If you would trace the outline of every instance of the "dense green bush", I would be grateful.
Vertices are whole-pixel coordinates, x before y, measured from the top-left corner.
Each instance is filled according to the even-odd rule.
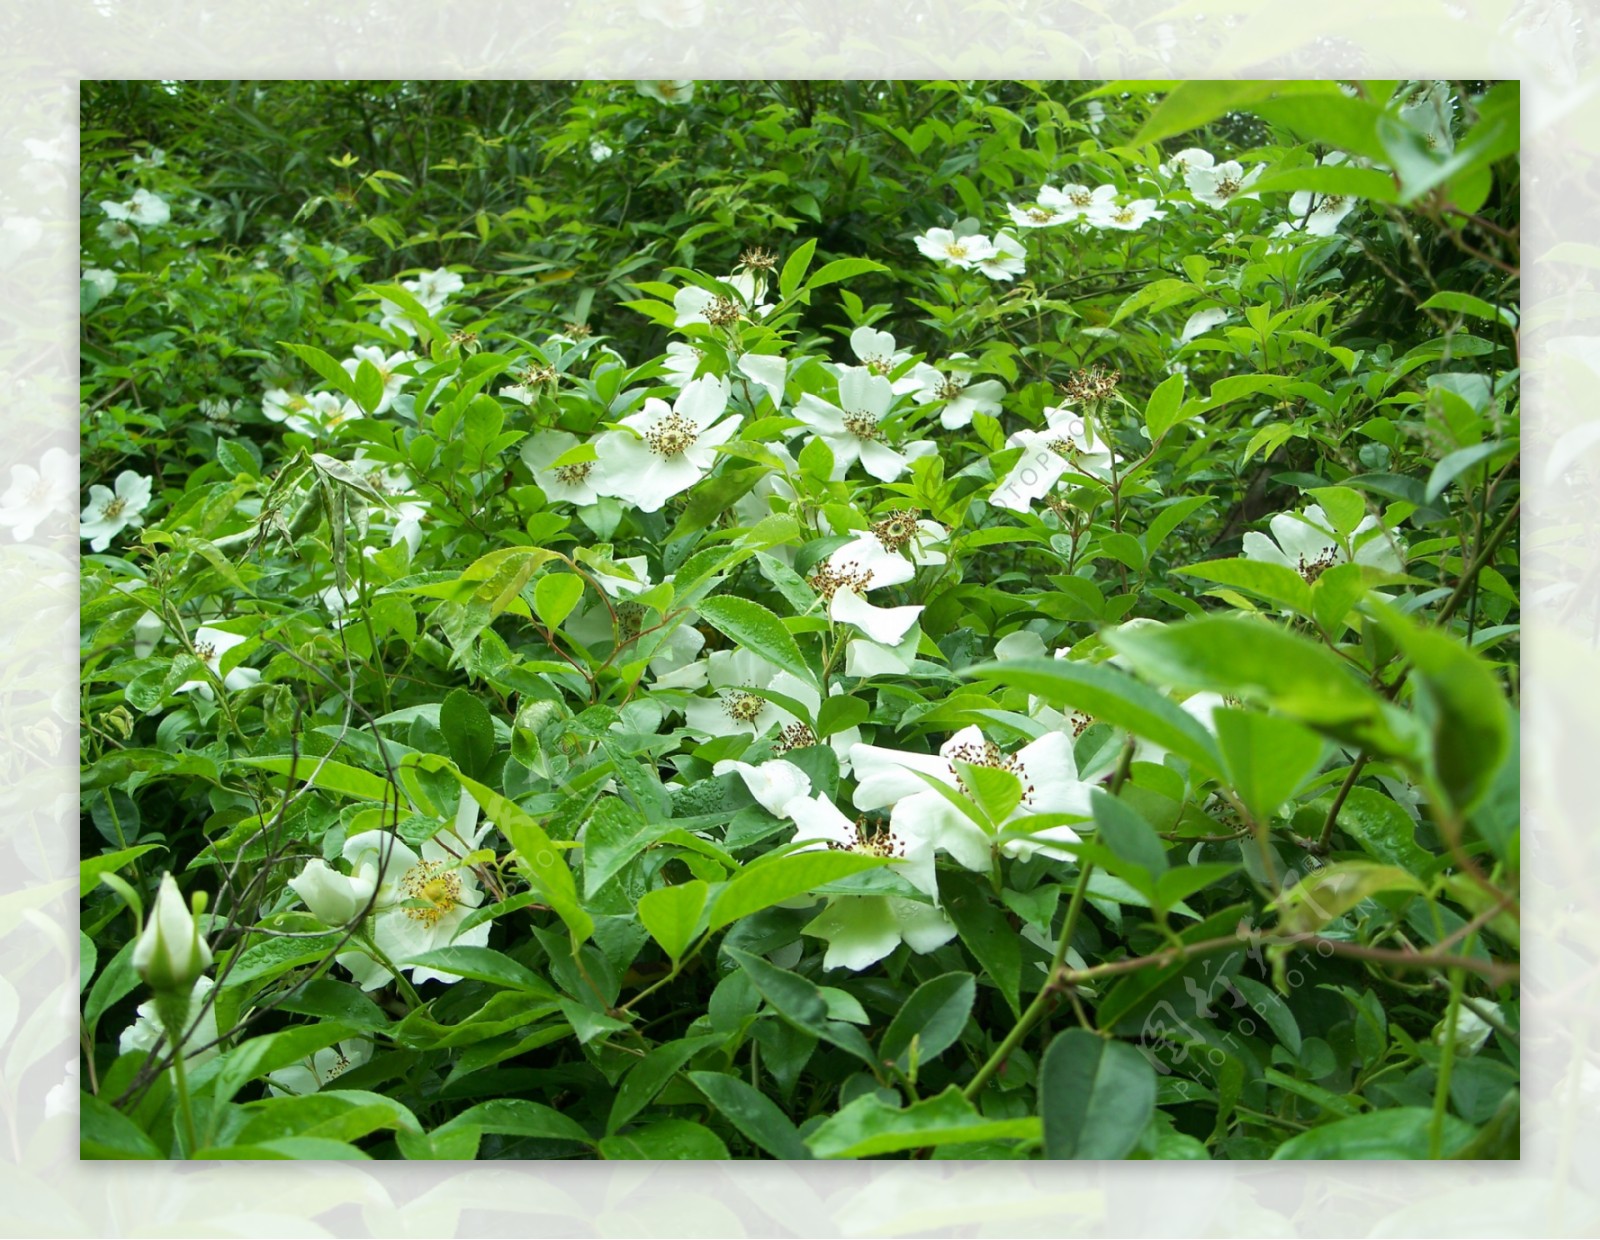
[[[83,1152],[91,1157],[1122,1158],[1516,1157],[1518,1124],[1518,103],[1515,85],[1476,82],[1200,83],[1152,93],[1145,83],[101,83],[83,95]],[[18,537],[48,518],[71,465],[47,458],[0,500]]]

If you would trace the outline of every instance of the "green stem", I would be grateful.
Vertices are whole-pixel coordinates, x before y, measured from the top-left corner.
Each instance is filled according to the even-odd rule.
[[[354,935],[374,959],[392,974],[398,986],[410,1001],[414,1009],[420,1009],[425,1005],[410,981],[401,970],[376,944],[370,930],[364,927]]]
[[[156,1006],[173,1053],[173,1072],[186,1141],[182,1145],[183,1158],[192,1158],[198,1146],[186,1076],[184,1045],[184,1036],[190,1002],[188,993],[166,992],[156,995]]]
[[[1449,970],[1450,995],[1445,1020],[1445,1037],[1442,1045],[1429,1132],[1429,1158],[1436,1161],[1443,1157],[1444,1128],[1456,1045],[1458,1020],[1464,985],[1464,971],[1458,967]]]

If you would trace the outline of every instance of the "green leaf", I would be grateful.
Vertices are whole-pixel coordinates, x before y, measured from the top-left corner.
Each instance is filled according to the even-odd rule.
[[[1287,84],[1268,81],[1216,81],[1185,81],[1172,89],[1161,102],[1132,141],[1132,146],[1142,146],[1197,129],[1235,110],[1248,110],[1250,105],[1267,97]]]
[[[1253,979],[1238,974],[1231,980],[1243,995],[1256,1015],[1260,1017],[1277,1037],[1280,1043],[1298,1058],[1301,1052],[1302,1038],[1296,1019],[1282,998],[1267,986]]]
[[[1228,780],[1257,824],[1269,823],[1279,808],[1321,763],[1325,743],[1309,730],[1289,720],[1244,710],[1216,709],[1212,716],[1227,769]]]
[[[1164,845],[1153,827],[1128,804],[1097,788],[1091,791],[1091,805],[1097,828],[1096,837],[1114,856],[1149,875],[1152,882],[1168,868]]]
[[[817,676],[803,658],[793,638],[776,614],[752,600],[730,595],[719,595],[701,601],[697,608],[705,620],[737,644],[782,669],[790,672],[809,684],[817,684]]]
[[[1364,744],[1382,753],[1409,754],[1415,751],[1415,731],[1410,721],[1350,673],[1347,665],[1330,652],[1267,621],[1237,616],[1206,616],[1160,626],[1126,626],[1105,632],[1102,639],[1144,676],[1175,687],[1210,690],[1262,703],[1340,738]]]
[[[1008,921],[1003,910],[993,903],[984,888],[968,877],[952,875],[941,879],[941,886],[946,897],[945,908],[956,928],[959,938],[998,988],[1015,1015],[1021,1015],[1020,995],[1022,964],[1020,940]]]
[[[1182,399],[1185,383],[1185,375],[1178,373],[1170,376],[1157,386],[1151,395],[1145,409],[1145,424],[1152,443],[1158,440],[1183,419]]]
[[[1272,1155],[1274,1160],[1335,1160],[1426,1159],[1429,1155],[1432,1112],[1424,1107],[1398,1107],[1379,1110],[1326,1124],[1297,1135],[1284,1142]],[[1470,1125],[1452,1115],[1445,1115],[1443,1153],[1447,1158],[1471,1142],[1475,1130]]]
[[[647,893],[639,899],[637,910],[640,921],[675,964],[699,931],[708,896],[709,884],[699,879],[676,885],[660,888]]]
[[[1457,450],[1443,457],[1435,466],[1426,485],[1424,493],[1427,502],[1431,504],[1462,474],[1473,466],[1494,456],[1503,446],[1498,440]]]
[[[80,1108],[79,1129],[81,1158],[96,1160],[158,1160],[166,1157],[150,1137],[134,1121],[112,1107],[108,1101],[86,1092],[80,1092]]]
[[[792,1121],[775,1102],[740,1078],[724,1073],[696,1071],[685,1074],[736,1129],[757,1146],[775,1158],[790,1160],[810,1159],[812,1155]]]
[[[877,1062],[869,1045],[859,1031],[849,1024],[830,1019],[828,1000],[819,986],[797,974],[774,965],[762,957],[725,944],[723,950],[744,969],[759,992],[768,1003],[786,1022],[806,1034],[823,1039],[851,1053],[876,1070]]]
[[[651,1102],[673,1076],[699,1051],[724,1041],[724,1034],[712,1033],[672,1041],[653,1048],[627,1075],[614,1096],[606,1127],[607,1134],[613,1133]]]
[[[1318,869],[1284,892],[1269,906],[1278,909],[1281,930],[1290,934],[1315,932],[1371,896],[1387,891],[1423,892],[1423,885],[1403,869],[1362,861],[1341,861]]]
[[[581,577],[574,573],[549,574],[539,579],[534,588],[534,610],[541,622],[552,631],[558,629],[575,608],[583,593],[584,583]]]
[[[86,897],[99,885],[102,874],[115,872],[144,854],[166,846],[159,844],[145,844],[94,857],[83,858],[80,862],[80,898]]]
[[[282,756],[231,759],[234,763],[285,775],[293,774],[297,780],[307,780],[317,789],[365,800],[394,803],[397,791],[387,779],[346,764],[321,758]]]
[[[213,1097],[218,1105],[231,1100],[246,1083],[303,1060],[315,1052],[365,1030],[340,1022],[323,1022],[311,1025],[300,1025],[247,1040],[191,1072],[191,1088],[197,1090],[206,1082],[214,1080]],[[268,1135],[295,1135],[293,1129]]]
[[[472,779],[485,778],[495,750],[495,733],[492,719],[487,708],[478,697],[467,690],[458,688],[451,691],[444,699],[439,708],[439,729],[444,736],[452,757],[459,768]]]
[[[915,1040],[915,1059],[919,1065],[931,1061],[958,1040],[970,1015],[976,995],[976,980],[971,973],[957,971],[936,977],[920,985],[899,1009],[880,1041],[878,1052],[881,1059],[895,1063],[904,1070],[912,1057],[912,1045]]]
[[[477,800],[484,813],[511,842],[518,855],[518,867],[542,894],[544,902],[552,908],[567,926],[573,938],[574,948],[593,933],[594,921],[579,901],[571,869],[551,840],[532,817],[508,799],[484,785],[462,774],[451,765],[425,755],[417,764],[426,769],[445,769]]]
[[[1213,737],[1195,718],[1155,690],[1112,668],[1065,660],[1031,658],[984,664],[963,670],[965,676],[1020,686],[1053,706],[1078,708],[1093,718],[1146,738],[1192,762],[1203,774],[1220,774],[1220,757]]]
[[[279,345],[303,361],[322,378],[348,397],[360,399],[355,379],[329,354],[315,346],[279,341]]]
[[[1433,774],[1461,813],[1469,812],[1486,793],[1498,773],[1510,747],[1509,709],[1498,683],[1484,659],[1441,631],[1421,626],[1391,606],[1370,597],[1365,605],[1412,663],[1411,681],[1420,714],[1433,739],[1428,753]]]
[[[1197,564],[1175,568],[1171,571],[1247,591],[1303,615],[1309,615],[1312,607],[1312,591],[1299,573],[1285,565],[1246,558],[1204,561]]]
[[[721,1140],[707,1128],[688,1120],[665,1119],[623,1134],[605,1137],[599,1143],[600,1157],[609,1160],[726,1160],[730,1155]]]
[[[455,945],[435,949],[412,958],[407,962],[443,973],[476,980],[552,999],[556,995],[551,986],[509,956],[487,947],[462,945]]]
[[[989,1119],[980,1114],[953,1084],[942,1093],[903,1109],[889,1104],[875,1094],[866,1094],[849,1104],[818,1127],[805,1141],[816,1158],[838,1159],[860,1158],[962,1142],[1035,1139],[1039,1132],[1039,1121],[1033,1118]]]
[[[1512,307],[1496,306],[1480,298],[1462,292],[1442,291],[1432,295],[1417,308],[1422,310],[1433,309],[1442,309],[1514,327],[1518,321],[1516,313]]]
[[[856,726],[865,721],[870,713],[870,705],[864,698],[846,694],[837,694],[824,700],[818,712],[816,735],[821,739]]]
[[[807,894],[828,883],[855,873],[887,864],[887,859],[853,852],[817,850],[790,854],[752,864],[732,879],[713,903],[709,926],[713,932],[743,917],[797,896]]]
[[[612,796],[603,798],[597,803],[583,833],[584,895],[590,898],[637,855],[674,828],[670,821],[645,822],[639,813],[620,798]]]
[[[1336,826],[1378,862],[1399,867],[1420,878],[1433,866],[1434,857],[1415,843],[1415,824],[1406,811],[1391,798],[1377,790],[1356,786],[1348,792],[1336,818]],[[1332,793],[1312,803],[1319,812],[1325,815],[1333,800]]]
[[[882,272],[890,270],[882,264],[865,258],[842,258],[831,261],[819,269],[806,281],[805,288],[810,290],[872,272]]]
[[[1135,1148],[1155,1109],[1157,1086],[1155,1070],[1138,1050],[1124,1043],[1108,1040],[1082,1029],[1068,1029],[1055,1038],[1046,1051],[1040,1066],[1039,1105],[1043,1124],[1044,1156],[1053,1159],[1123,1159]]]
[[[966,799],[978,809],[991,827],[1006,820],[1021,802],[1023,793],[1021,782],[1013,772],[958,760],[952,765],[967,794]],[[942,782],[925,775],[936,785],[936,790],[952,791]]]
[[[1321,195],[1336,195],[1384,203],[1398,202],[1399,194],[1392,175],[1376,169],[1352,167],[1347,165],[1309,165],[1264,175],[1251,185],[1253,193],[1309,191]]]
[[[1380,106],[1367,100],[1320,91],[1315,93],[1286,94],[1254,105],[1251,109],[1266,120],[1284,126],[1302,139],[1326,144],[1350,153],[1381,161],[1385,159],[1385,150],[1378,134],[1378,124],[1385,114]],[[1395,193],[1391,180],[1385,201],[1394,201]]]
[[[787,299],[798,289],[813,256],[816,246],[816,238],[811,238],[795,249],[786,260],[780,273],[778,289],[781,298]]]

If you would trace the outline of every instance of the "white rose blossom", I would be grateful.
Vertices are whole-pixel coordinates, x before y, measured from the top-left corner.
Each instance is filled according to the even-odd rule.
[[[1262,175],[1265,165],[1256,165],[1247,174],[1238,161],[1229,160],[1206,167],[1190,166],[1185,175],[1185,182],[1195,200],[1220,209],[1235,201],[1257,198],[1255,194],[1245,191]]]
[[[201,626],[196,630],[193,640],[193,655],[214,675],[220,676],[225,690],[234,693],[260,683],[261,673],[255,669],[237,665],[222,676],[220,669],[222,658],[229,651],[248,641],[247,637],[208,626]],[[206,700],[214,700],[214,691],[208,679],[198,678],[183,682],[174,691],[179,693],[193,691]]]
[[[57,515],[69,514],[73,509],[78,487],[78,466],[73,457],[60,447],[51,447],[44,450],[37,468],[26,464],[14,464],[11,470],[11,484],[0,497],[0,524],[11,527],[13,539],[25,542],[32,537],[37,527]]]
[[[867,472],[881,481],[896,481],[909,467],[910,456],[889,446],[883,426],[895,398],[890,381],[864,368],[847,367],[839,377],[837,406],[810,393],[803,394],[792,415],[826,443],[833,455],[832,480],[842,480],[858,459]]]
[[[129,526],[138,527],[143,525],[143,512],[152,496],[152,480],[131,470],[124,470],[116,477],[114,490],[99,484],[91,485],[89,502],[80,513],[80,538],[89,539],[91,550],[98,552],[106,550],[114,538]],[[14,472],[13,487],[17,484]]]
[[[1296,570],[1309,584],[1315,582],[1328,568],[1350,561],[1350,557],[1320,505],[1310,504],[1301,513],[1281,512],[1268,520],[1272,537],[1251,530],[1243,536],[1244,558],[1278,564]],[[1403,567],[1401,551],[1374,515],[1368,514],[1356,525],[1348,540],[1354,548],[1354,562],[1390,572],[1400,572]]]
[[[1013,434],[1007,441],[1010,446],[1024,448],[1023,454],[1002,481],[994,488],[989,500],[991,505],[1019,512],[1029,511],[1037,501],[1047,496],[1061,478],[1072,471],[1103,480],[1109,478],[1114,457],[1103,436],[1093,432],[1088,422],[1080,413],[1065,407],[1045,409],[1047,424],[1044,430],[1026,429]]]
[[[995,251],[989,239],[980,235],[970,234],[959,236],[949,229],[941,228],[931,228],[925,233],[917,236],[914,240],[919,251],[928,257],[962,269],[971,269],[981,261],[990,258]]]
[[[697,483],[716,464],[716,450],[740,428],[741,415],[722,418],[729,397],[726,380],[709,376],[688,383],[672,406],[657,398],[648,398],[642,411],[621,419],[621,429],[602,434],[596,441],[597,466],[590,483],[598,493],[622,499],[647,513],[659,511],[666,501]]]

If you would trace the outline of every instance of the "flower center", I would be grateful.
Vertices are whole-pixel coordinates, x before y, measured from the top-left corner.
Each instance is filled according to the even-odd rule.
[[[1051,222],[1054,217],[1054,213],[1037,205],[1026,210],[1025,214],[1030,221],[1036,224],[1045,224]]]
[[[847,411],[843,421],[844,430],[858,439],[869,441],[877,441],[883,439],[883,433],[879,427],[877,418],[869,413],[854,411]]]
[[[1133,221],[1134,217],[1134,212],[1131,207],[1124,206],[1113,212],[1111,218],[1115,223],[1122,224],[1127,224]]]
[[[1083,733],[1093,722],[1092,717],[1086,713],[1078,710],[1074,710],[1067,721],[1074,739],[1081,737]]]
[[[878,356],[864,359],[864,363],[868,370],[875,375],[886,377],[894,370],[894,364],[892,359]]]
[[[1338,210],[1346,200],[1344,195],[1330,195],[1323,198],[1314,209],[1317,212],[1332,212]]]
[[[1216,183],[1215,191],[1217,196],[1225,199],[1230,198],[1239,192],[1242,187],[1239,180],[1230,176],[1226,176],[1219,179]]]
[[[706,306],[704,312],[705,318],[710,325],[717,327],[725,327],[737,322],[741,315],[739,307],[729,298],[719,296]]]
[[[947,247],[947,254],[950,258],[957,259],[966,258],[968,250],[965,243],[958,241],[953,241]]]
[[[103,511],[103,519],[108,520],[113,520],[120,516],[126,507],[126,500],[117,496],[107,503]]]
[[[753,724],[763,712],[768,704],[763,698],[744,690],[737,690],[727,695],[723,700],[723,708],[733,721],[744,724]]]
[[[751,270],[774,270],[777,264],[777,256],[772,252],[766,250],[762,247],[756,246],[745,250],[740,256],[739,265]]]
[[[341,1052],[336,1052],[335,1062],[331,1065],[323,1078],[323,1084],[327,1084],[340,1076],[352,1066],[350,1060]]]
[[[871,571],[852,563],[837,567],[824,563],[807,577],[808,584],[825,600],[830,602],[839,588],[848,589],[863,595],[869,587]]]
[[[1022,804],[1029,804],[1035,788],[1028,780],[1024,766],[1015,756],[1006,754],[993,742],[986,739],[978,743],[964,743],[954,746],[947,756],[952,775],[956,780],[959,790],[970,799],[972,793],[954,767],[956,762],[1008,772],[1017,778],[1022,787]]]
[[[1120,371],[1096,365],[1091,367],[1074,371],[1063,385],[1063,390],[1070,399],[1080,402],[1091,402],[1105,399],[1114,394],[1120,382]]]
[[[461,889],[461,878],[442,861],[423,860],[409,870],[401,880],[401,885],[408,898],[423,902],[427,907],[407,907],[403,910],[407,917],[433,927],[457,904]]]
[[[917,532],[916,510],[906,509],[893,511],[888,517],[872,525],[870,530],[888,552],[896,552],[905,547]]]
[[[558,481],[565,485],[574,486],[584,482],[590,475],[593,465],[593,461],[584,461],[555,467],[552,472]]]
[[[533,387],[555,382],[558,377],[557,372],[554,367],[546,364],[535,364],[529,366],[520,372],[518,376],[522,383],[529,387]]]
[[[838,851],[846,851],[887,858],[905,857],[905,842],[894,833],[887,823],[882,822],[869,826],[869,820],[864,816],[857,819],[854,825],[855,839],[849,843],[829,842],[829,848]]]
[[[935,390],[936,399],[951,400],[959,396],[966,385],[965,378],[953,375],[945,378]]]
[[[817,738],[812,728],[803,723],[798,722],[783,727],[772,749],[772,757],[782,757],[794,750],[811,747],[817,744]]]
[[[697,441],[698,430],[694,423],[672,412],[643,435],[650,450],[665,458],[671,458],[681,455]]]
[[[1331,547],[1309,562],[1303,554],[1298,557],[1298,572],[1308,584],[1314,584],[1327,569],[1337,563],[1337,550]]]
[[[1070,439],[1058,438],[1048,441],[1046,446],[1057,455],[1070,462],[1077,462],[1081,456],[1081,448]]]

